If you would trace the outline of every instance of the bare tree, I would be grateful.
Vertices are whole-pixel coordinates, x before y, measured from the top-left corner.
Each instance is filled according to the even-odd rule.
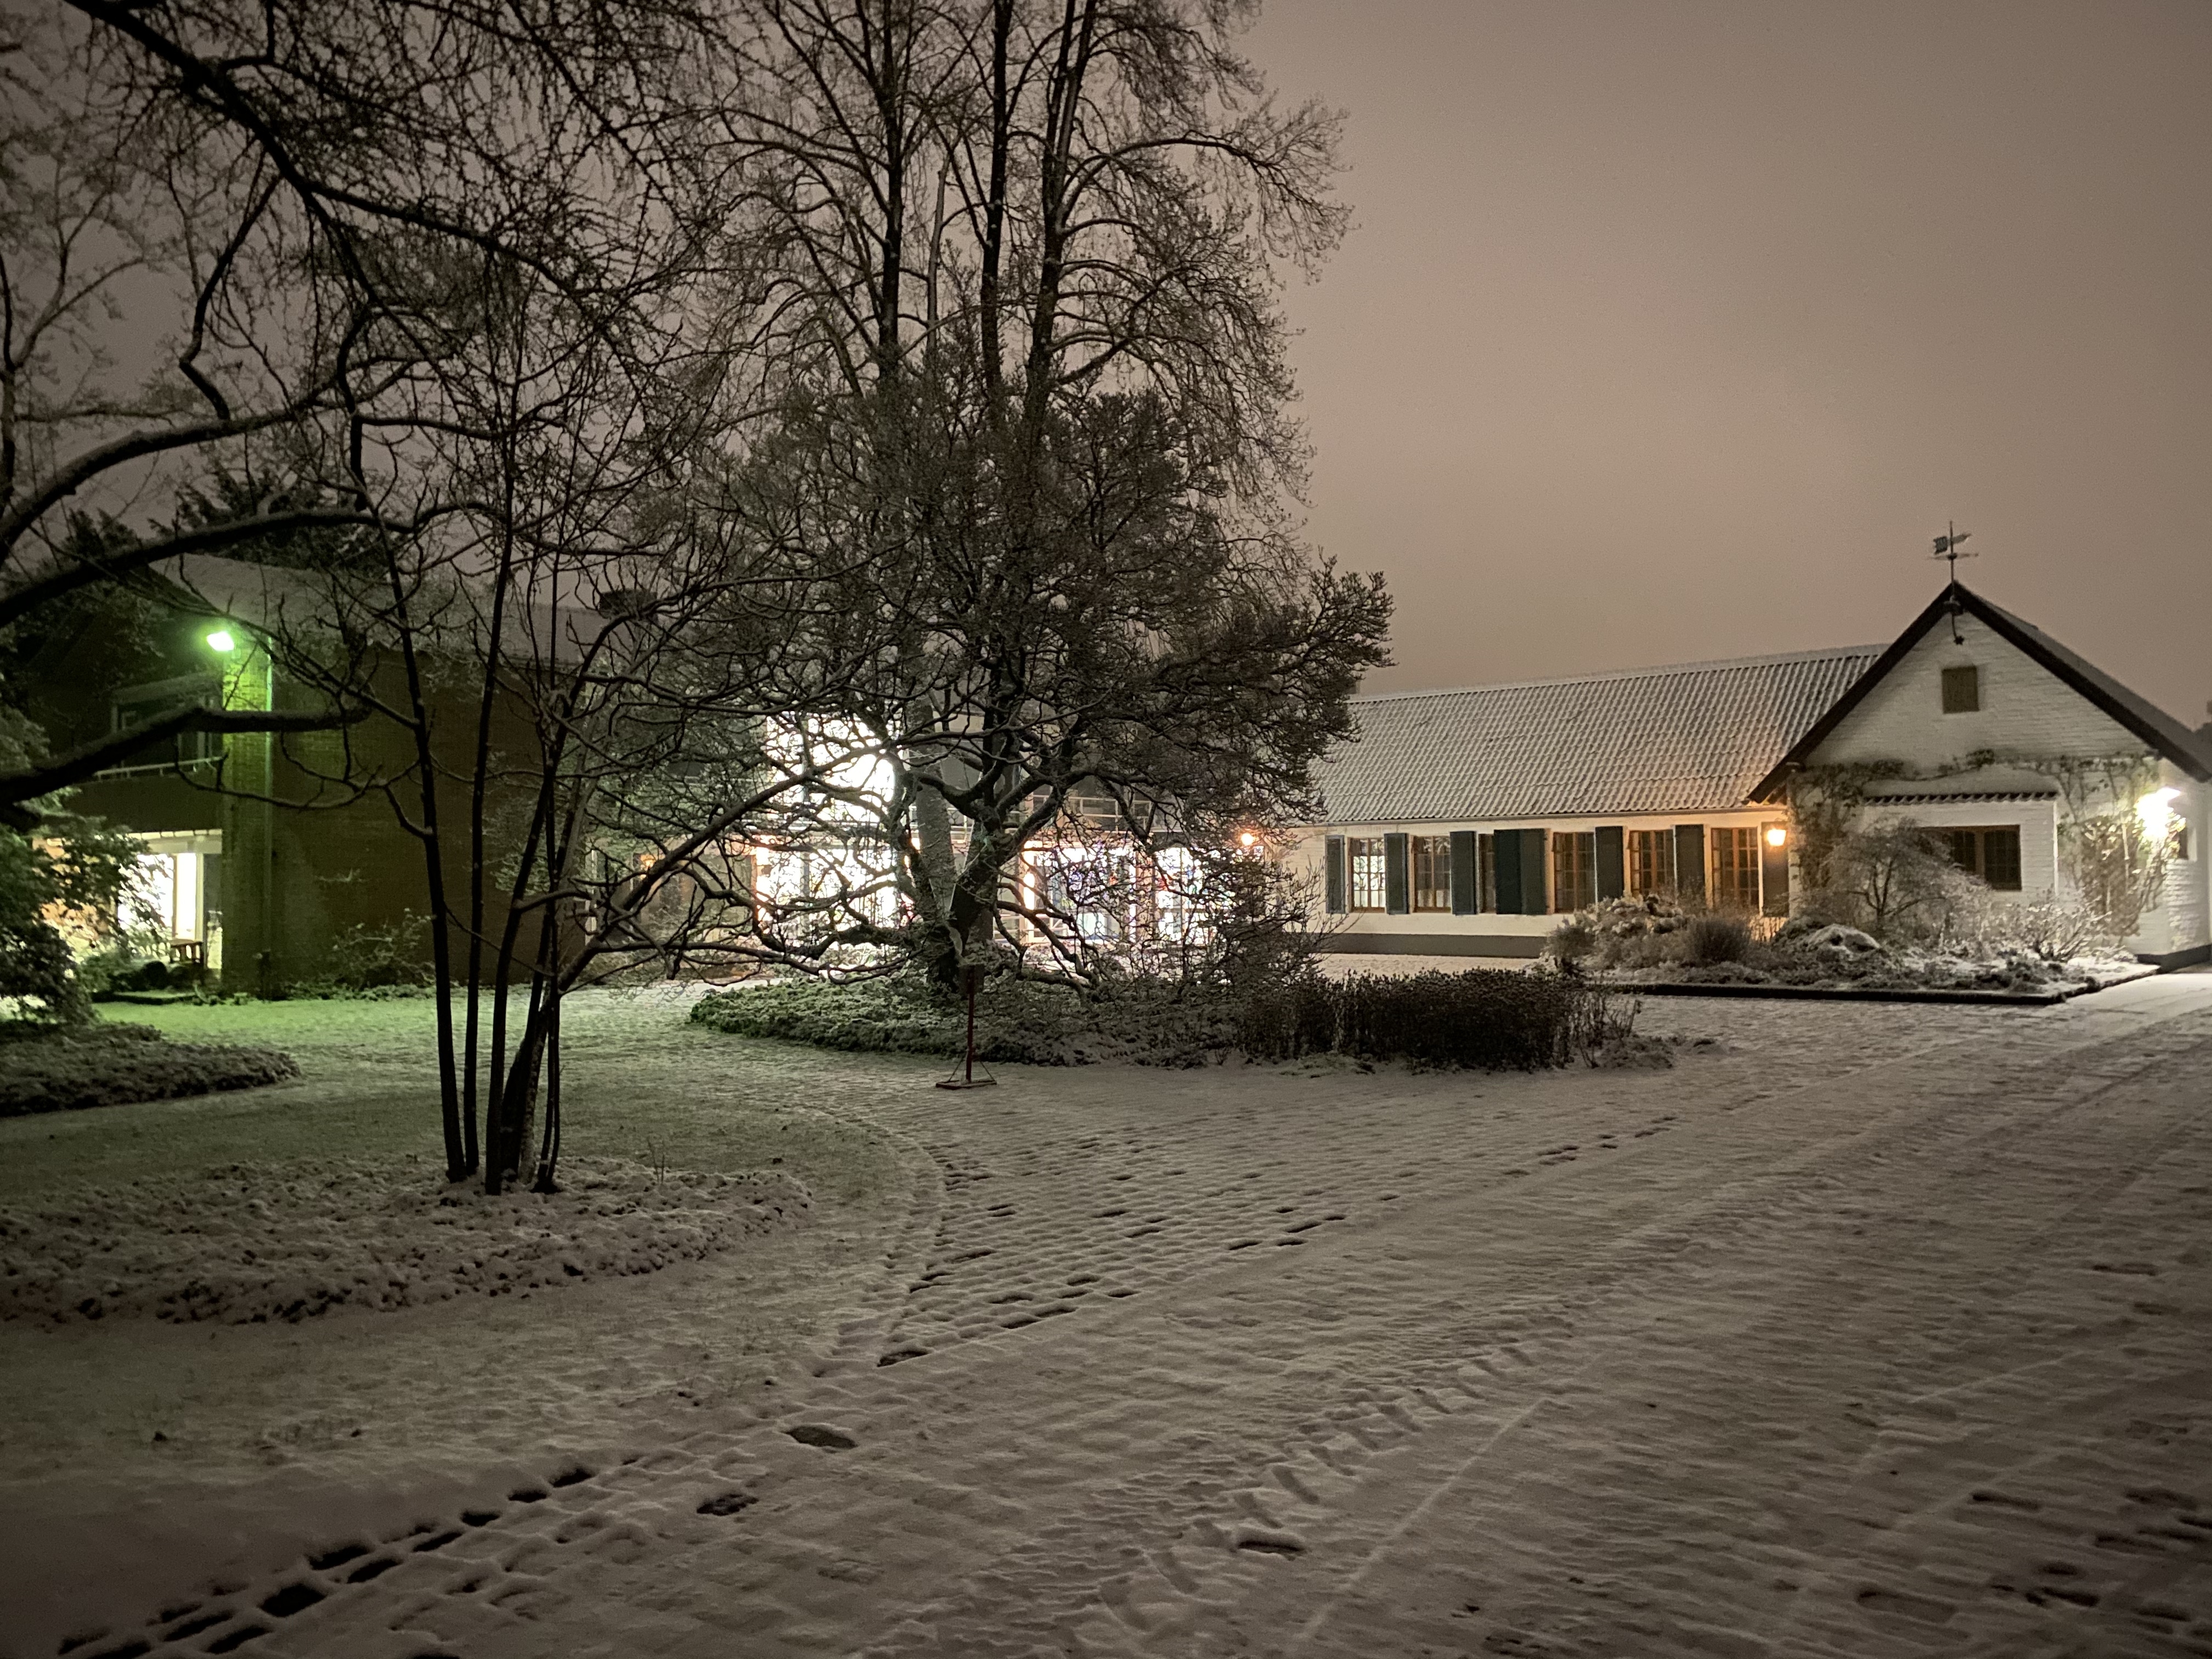
[[[1202,815],[1280,811],[1304,793],[1311,762],[1348,726],[1346,700],[1362,671],[1380,662],[1389,604],[1378,578],[1343,577],[1297,544],[1289,516],[1303,480],[1275,285],[1283,271],[1312,269],[1340,234],[1344,212],[1328,196],[1336,120],[1316,106],[1281,112],[1229,40],[1254,9],[1152,0],[979,0],[938,5],[758,3],[732,6],[731,36],[750,95],[725,112],[726,155],[751,179],[740,232],[778,257],[783,278],[758,313],[769,354],[762,393],[796,452],[815,457],[787,477],[787,514],[821,544],[868,550],[849,607],[881,623],[892,641],[849,702],[896,766],[881,841],[898,859],[910,941],[941,981],[978,956],[999,923],[1018,850],[1090,787]]]

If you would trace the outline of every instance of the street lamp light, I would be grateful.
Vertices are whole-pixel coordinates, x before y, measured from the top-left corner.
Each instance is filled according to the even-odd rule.
[[[225,628],[218,628],[212,630],[204,636],[204,642],[211,650],[220,654],[228,654],[234,649],[236,645],[235,637],[230,630]]]

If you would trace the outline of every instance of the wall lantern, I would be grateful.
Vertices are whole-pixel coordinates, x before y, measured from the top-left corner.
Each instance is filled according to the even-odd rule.
[[[1249,849],[1256,846],[1260,838],[1255,831],[1246,830],[1240,833],[1238,838],[1240,845],[1245,848]]]
[[[1788,837],[1786,827],[1779,824],[1767,826],[1765,831],[1765,842],[1770,848],[1780,848],[1786,844]]]
[[[204,642],[210,649],[220,654],[228,654],[236,647],[236,638],[228,629],[218,628],[204,635]]]

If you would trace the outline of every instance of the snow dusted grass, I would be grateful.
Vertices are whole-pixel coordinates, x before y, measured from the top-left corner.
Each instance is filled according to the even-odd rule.
[[[671,1169],[791,1171],[816,1194],[811,1219],[652,1275],[282,1326],[0,1323],[0,1551],[21,1589],[0,1596],[0,1653],[228,1650],[517,1659],[588,1651],[638,1659],[1065,1652],[1173,1659],[1238,1652],[1361,1659],[1440,1653],[2185,1655],[2212,1650],[2212,1419],[2202,1374],[2212,1299],[2210,988],[2160,980],[2046,1009],[1673,1002],[1644,1014],[1682,1060],[1671,1071],[1471,1074],[1317,1067],[1001,1069],[996,1090],[940,1094],[941,1061],[822,1052],[682,1028],[682,1009],[603,1001],[578,1010],[571,1141],[582,1158],[631,1158],[649,1139]],[[335,1024],[255,1033],[301,1055],[303,1080],[260,1095],[88,1114],[110,1127],[0,1123],[0,1182],[106,1184],[213,1145],[279,1145],[290,1168],[339,1155],[333,1125],[386,1135],[384,1155],[437,1162],[425,1075],[391,1059],[387,1008],[341,1009]]]

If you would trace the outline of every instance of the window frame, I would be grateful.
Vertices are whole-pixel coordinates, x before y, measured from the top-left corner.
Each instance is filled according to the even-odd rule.
[[[1452,862],[1449,835],[1416,835],[1409,837],[1409,907],[1412,913],[1449,913],[1452,908]]]
[[[1944,838],[1945,850],[1955,866],[1984,882],[1993,892],[2023,892],[2021,826],[2017,824],[1996,824],[1993,825],[1942,826],[1936,831]],[[2002,884],[1990,878],[1989,838],[1993,836],[2010,838],[2011,881]],[[1960,857],[1961,841],[1971,837],[1972,860]]]
[[[1370,836],[1349,836],[1346,837],[1346,911],[1352,913],[1386,913],[1388,902],[1386,837],[1377,835]],[[1373,902],[1362,902],[1363,893],[1371,896]]]
[[[1550,835],[1551,914],[1570,914],[1595,903],[1595,831],[1555,830]]]
[[[1707,825],[1707,902],[1717,911],[1758,916],[1762,909],[1762,839],[1759,826]]]
[[[1673,896],[1677,890],[1676,858],[1676,832],[1671,825],[1652,829],[1629,828],[1625,857],[1624,887],[1630,896],[1641,896],[1650,894]],[[1657,878],[1647,884],[1643,878],[1647,863]],[[1656,854],[1647,860],[1644,854],[1649,851]]]

